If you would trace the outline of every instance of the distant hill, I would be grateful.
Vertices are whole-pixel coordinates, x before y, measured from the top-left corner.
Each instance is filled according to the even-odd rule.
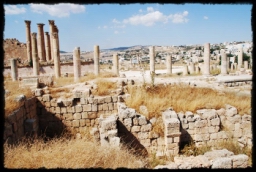
[[[139,48],[137,49],[143,48],[148,46],[136,45],[134,46],[124,47],[120,47],[107,49],[104,50],[118,51],[122,51],[130,49]]]
[[[60,50],[60,53],[67,53],[67,52]]]

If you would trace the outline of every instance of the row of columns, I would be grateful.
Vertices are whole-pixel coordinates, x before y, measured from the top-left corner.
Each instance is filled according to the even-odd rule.
[[[49,61],[53,59],[54,63],[55,78],[59,78],[61,76],[60,67],[60,59],[59,42],[58,29],[56,25],[54,24],[54,20],[49,20],[50,30],[50,34],[49,36],[49,32],[45,32],[45,36],[43,28],[44,24],[43,23],[39,23],[37,24],[38,28],[38,34],[34,32],[32,33],[31,34],[30,24],[31,26],[31,21],[27,20],[25,20],[26,28],[27,52],[27,55],[28,61],[33,61],[33,75],[37,76],[38,74],[39,76],[39,60],[42,61]]]

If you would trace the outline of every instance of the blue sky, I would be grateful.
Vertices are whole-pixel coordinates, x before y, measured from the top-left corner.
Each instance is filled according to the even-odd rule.
[[[85,4],[54,4],[56,5],[38,4],[4,5],[5,11],[5,16],[4,39],[9,38],[15,38],[22,42],[26,43],[26,33],[24,20],[31,20],[31,32],[37,32],[37,23],[44,23],[44,31],[49,33],[49,24],[48,20],[54,20],[59,30],[60,49],[71,53],[75,47],[80,47],[81,51],[92,51],[94,45],[99,45],[101,49],[138,45],[156,45],[165,46],[178,45],[201,44],[208,42],[212,44],[217,43],[235,41],[252,41],[251,14],[252,4],[214,4],[210,5],[196,4],[186,4],[182,5],[172,4],[141,4],[137,3],[128,5],[112,4],[89,5]]]

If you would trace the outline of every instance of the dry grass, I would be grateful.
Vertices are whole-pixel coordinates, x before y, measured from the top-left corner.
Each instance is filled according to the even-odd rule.
[[[111,91],[115,90],[117,88],[117,84],[116,82],[112,82],[105,79],[97,79],[95,82],[96,86],[97,84],[97,89],[93,90],[92,89],[92,94],[94,95],[103,96],[107,95],[111,95]]]
[[[7,95],[5,95],[5,117],[7,117],[13,110],[17,109],[21,106],[20,102],[18,102],[14,99],[18,96],[21,95],[25,95],[27,99],[28,98],[30,98],[34,95],[33,94],[30,88],[26,88],[26,87],[23,88],[19,87],[19,81],[12,81],[11,78],[7,77],[5,78],[4,79],[4,89],[9,91]]]
[[[223,95],[219,95],[218,91],[208,88],[203,88],[191,87],[187,85],[182,84],[170,85],[165,85],[167,86],[161,84],[154,87],[140,87],[142,88],[129,87],[128,91],[131,96],[126,101],[127,106],[136,109],[138,112],[141,105],[145,105],[148,109],[149,114],[146,118],[159,117],[161,114],[161,112],[171,106],[176,112],[184,111],[190,111],[194,113],[199,109],[210,108],[217,109],[224,108],[225,104],[229,104],[237,108],[239,115],[250,114],[251,108],[251,96],[238,96],[234,93],[230,93],[228,92]]]
[[[59,98],[61,97],[68,98],[72,97],[73,94],[71,92],[69,88],[58,87],[54,88],[56,87],[52,88],[50,86],[49,90],[52,98]]]
[[[61,138],[56,138],[46,141],[41,138],[35,139],[34,141],[30,140],[25,140],[21,141],[18,145],[14,146],[4,144],[4,168],[19,168],[32,169],[45,168],[49,169],[54,168],[69,168],[73,169],[82,168],[102,168],[104,169],[109,168],[113,169],[120,168],[143,168],[145,164],[142,158],[138,155],[131,153],[124,147],[122,145],[120,149],[112,147],[106,146],[100,146],[98,143],[90,141],[86,138],[76,139],[72,138],[60,137]]]

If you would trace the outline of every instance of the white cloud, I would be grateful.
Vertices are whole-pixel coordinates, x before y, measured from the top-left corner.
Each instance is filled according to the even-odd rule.
[[[105,25],[104,24],[103,28],[106,29],[109,27]]]
[[[149,12],[153,12],[154,11],[153,7],[147,7],[147,11]]]
[[[121,22],[115,19],[113,19],[112,22],[118,24]]]
[[[18,23],[20,23],[16,20],[13,22]]]
[[[115,34],[118,34],[120,32],[118,31],[114,31]]]
[[[69,13],[81,13],[85,11],[85,7],[84,5],[68,4],[61,3],[59,4],[54,5],[36,4],[31,4],[30,7],[32,11],[40,14],[47,13],[52,16],[61,17],[67,17],[71,14]]]
[[[168,15],[164,15],[163,13],[159,11],[155,11],[152,7],[148,7],[147,9],[148,13],[146,14],[138,14],[131,17],[127,19],[124,19],[123,22],[125,24],[137,25],[141,24],[147,26],[151,26],[158,22],[166,23],[170,20],[174,23],[184,23],[188,22],[188,19],[186,18],[188,15],[188,11],[184,11],[183,13],[170,14],[168,17]]]
[[[188,11],[184,11],[183,13],[177,13],[173,15],[172,14],[167,17],[171,19],[173,23],[184,23],[188,22],[188,19],[185,17],[188,15]]]
[[[99,27],[98,25],[98,29],[101,29],[100,25]]]
[[[141,9],[138,11],[141,13],[144,11]]]
[[[202,17],[206,20],[208,20],[208,17],[206,16]]]
[[[12,15],[21,14],[26,12],[26,9],[23,7],[18,7],[15,5],[4,5],[5,13],[5,14],[10,15]]]

